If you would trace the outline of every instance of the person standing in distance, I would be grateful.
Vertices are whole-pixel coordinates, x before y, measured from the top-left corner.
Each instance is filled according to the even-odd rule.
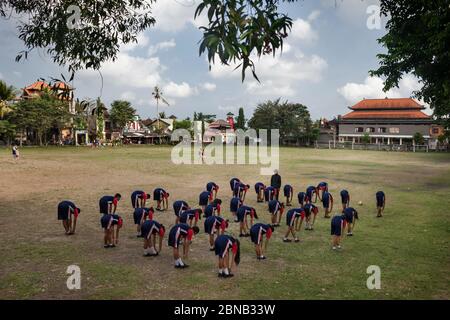
[[[279,198],[279,192],[281,187],[282,181],[281,182],[281,177],[278,173],[278,170],[276,169],[275,168],[274,173],[271,177],[271,186],[276,189],[275,196],[276,200],[280,199]]]

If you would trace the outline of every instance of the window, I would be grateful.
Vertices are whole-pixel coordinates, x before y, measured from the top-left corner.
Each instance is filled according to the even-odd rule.
[[[386,127],[379,127],[378,129],[378,133],[386,133]]]
[[[371,127],[367,127],[369,128],[366,128],[366,133],[371,133],[375,132],[375,128]]]
[[[398,134],[400,132],[399,128],[394,127],[390,127],[392,128],[389,128],[389,132],[392,133],[397,133]]]
[[[361,127],[356,127],[355,130],[356,133],[361,133],[365,130]]]
[[[439,134],[439,128],[432,128],[432,133],[435,134]]]

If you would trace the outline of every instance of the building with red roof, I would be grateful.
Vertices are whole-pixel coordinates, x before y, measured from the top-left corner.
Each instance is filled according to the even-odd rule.
[[[34,99],[38,98],[45,93],[53,94],[58,99],[67,103],[67,108],[70,113],[75,114],[75,104],[73,92],[74,92],[74,88],[63,82],[59,81],[52,83],[48,83],[42,80],[38,80],[22,89],[22,93],[19,99]],[[71,140],[74,136],[72,128],[72,123],[68,123],[66,128],[58,129],[53,130],[53,140],[63,142]],[[29,131],[29,135],[34,135],[35,133]]]
[[[350,142],[360,143],[364,135],[368,134],[372,143],[389,144],[413,144],[413,136],[419,131],[427,141],[434,137],[435,133],[439,128],[433,124],[433,119],[423,111],[426,108],[411,98],[385,98],[383,99],[364,99],[349,108],[351,111],[343,116],[339,116],[336,122],[337,128],[337,135],[339,142]]]

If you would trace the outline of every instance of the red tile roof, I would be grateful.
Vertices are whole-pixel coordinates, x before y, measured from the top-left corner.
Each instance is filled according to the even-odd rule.
[[[68,91],[73,90],[72,87],[71,87],[67,84],[63,82],[57,82],[53,85],[53,89],[68,90]]]
[[[367,111],[365,110],[361,111],[359,110],[357,111],[353,111],[343,116],[342,119],[430,119],[431,117],[419,110],[371,110]]]
[[[411,98],[395,98],[393,99],[389,98],[383,99],[366,99],[362,100],[349,109],[356,110],[388,110],[409,109],[413,109],[420,110],[425,108]]]
[[[208,127],[209,128],[216,128],[223,127],[230,128],[231,126],[227,121],[220,119],[217,120],[211,123]]]
[[[45,88],[50,88],[50,87],[46,82],[42,81],[36,81],[36,82],[26,87],[24,90],[28,91],[29,90],[36,90],[40,91],[44,89]]]

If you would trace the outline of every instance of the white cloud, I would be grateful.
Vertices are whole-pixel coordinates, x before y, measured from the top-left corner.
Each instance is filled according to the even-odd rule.
[[[320,16],[321,12],[319,10],[315,10],[311,12],[308,16],[308,21],[313,21],[315,20]]]
[[[208,91],[214,91],[216,88],[216,84],[208,82],[206,82],[202,84],[201,83],[200,87],[205,90]]]
[[[266,95],[270,96],[274,95],[279,96],[295,96],[295,89],[292,88],[292,85],[284,83],[283,84],[272,80],[270,80],[260,83],[254,80],[251,80],[245,84],[246,90],[248,92],[257,95]]]
[[[253,79],[251,72],[247,72],[244,85],[247,92],[267,96],[293,96],[298,92],[298,88],[301,81],[316,83],[322,79],[322,74],[326,69],[328,65],[326,61],[321,57],[317,55],[307,56],[297,49],[293,49],[281,56],[262,56],[260,60],[254,57],[256,69],[256,73],[261,82],[259,83]],[[210,75],[214,78],[239,78],[241,75],[240,68],[233,70],[236,66],[235,63],[229,66],[218,64],[212,66]]]
[[[316,31],[312,29],[311,23],[307,21],[299,18],[293,22],[293,24],[290,35],[289,35],[291,38],[300,40],[308,42],[312,42],[318,39],[318,35]],[[314,11],[311,15],[313,15]]]
[[[171,81],[163,87],[162,91],[166,96],[174,98],[184,98],[197,94],[197,90],[195,87],[191,87],[188,83],[184,82],[180,84]]]
[[[150,40],[147,36],[142,33],[140,33],[137,37],[137,42],[131,42],[121,46],[120,49],[121,52],[129,52],[134,50],[137,48],[143,48],[147,47],[150,41]]]
[[[158,43],[149,47],[148,52],[149,55],[153,55],[157,53],[158,51],[162,50],[166,50],[172,48],[176,46],[176,43],[174,39],[171,39],[171,40]]]
[[[135,101],[136,99],[136,94],[134,92],[130,91],[126,91],[122,93],[120,97],[121,99],[129,101]]]
[[[380,5],[380,0],[347,0],[343,1],[329,0],[321,0],[321,6],[327,9],[345,23],[360,27],[366,28],[366,21],[369,16],[366,11],[369,6],[374,5]]]
[[[237,110],[237,107],[229,105],[225,106],[219,105],[218,108],[218,110],[223,111],[228,111],[226,112],[235,111]]]
[[[198,4],[195,0],[161,0],[163,1],[158,1],[154,4],[152,12],[156,20],[155,28],[162,31],[171,32],[175,32],[179,31],[183,29],[190,23],[192,24],[195,11]]]
[[[399,88],[394,88],[385,93],[383,90],[383,80],[378,77],[367,77],[364,81],[364,83],[348,83],[342,87],[337,89],[337,92],[345,98],[349,103],[353,104],[365,98],[367,99],[376,98],[382,98],[386,97],[393,98],[410,97],[414,91],[420,89],[421,85],[416,77],[409,74],[402,78],[399,83]]]
[[[109,61],[105,63],[101,69],[104,81],[105,81],[104,86],[116,86],[134,88],[151,88],[161,83],[162,82],[161,75],[165,68],[160,62],[159,58],[155,57],[144,58],[132,56],[126,53],[121,53],[118,54],[116,61]],[[80,72],[80,77],[85,78],[98,77],[98,72],[91,70]]]

